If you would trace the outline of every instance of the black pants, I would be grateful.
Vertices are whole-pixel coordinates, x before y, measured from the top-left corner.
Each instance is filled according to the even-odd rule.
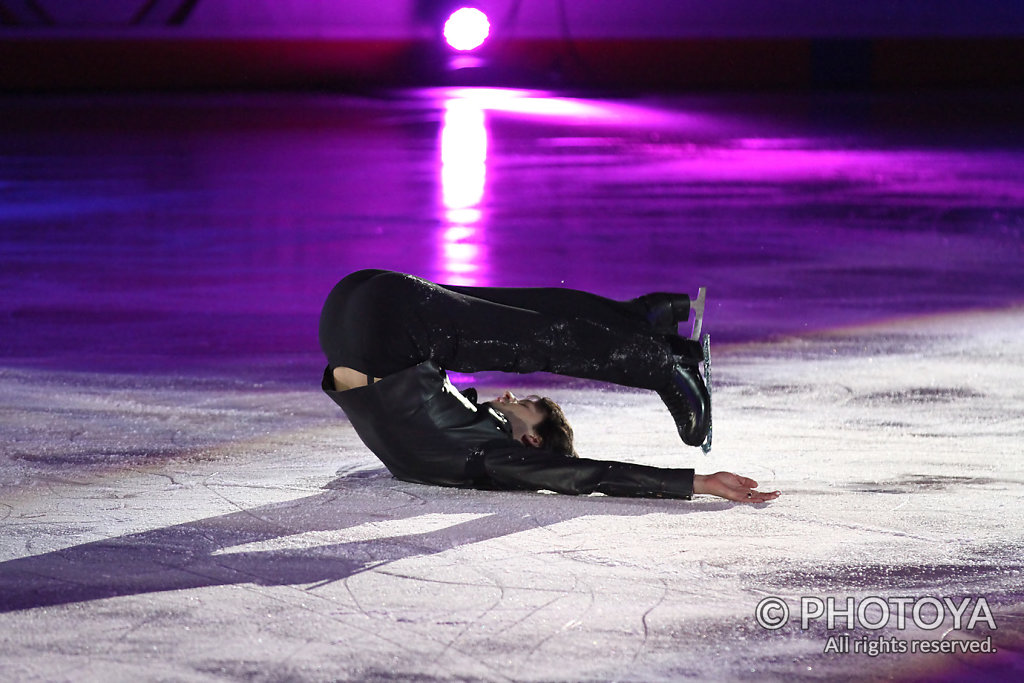
[[[428,360],[455,372],[501,371],[520,373],[543,371],[580,378],[599,380],[626,386],[656,390],[668,383],[674,358],[665,334],[656,332],[646,320],[646,308],[638,301],[616,301],[578,290],[559,288],[487,288],[438,285],[411,275],[381,270],[362,270],[345,277],[329,294],[319,324],[319,342],[331,366],[348,366],[373,377],[384,377]]]

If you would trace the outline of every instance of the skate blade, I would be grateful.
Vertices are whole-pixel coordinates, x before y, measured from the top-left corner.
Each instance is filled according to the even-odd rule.
[[[712,387],[711,364],[710,341],[710,335],[704,335],[702,342],[703,355],[704,359],[703,364],[704,380],[709,399],[709,408],[712,404]],[[710,452],[712,445],[712,428],[714,411],[712,409],[706,438],[700,447],[705,455]],[[700,299],[703,301],[704,288],[701,288]]]
[[[699,287],[697,299],[691,302],[691,308],[695,315],[692,331],[690,338],[693,341],[698,341],[700,338],[704,313],[706,297],[706,287]]]

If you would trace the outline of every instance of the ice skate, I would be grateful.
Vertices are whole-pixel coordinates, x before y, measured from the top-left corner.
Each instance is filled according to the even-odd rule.
[[[703,356],[703,364],[704,382],[707,393],[708,410],[707,421],[707,430],[705,439],[701,444],[702,451],[706,454],[710,452],[712,445],[712,420],[711,413],[712,391],[711,359],[710,348],[710,335],[705,335],[702,342]],[[703,287],[700,294],[703,301]]]
[[[688,367],[697,368],[701,367],[705,358],[702,343],[676,335],[667,335],[666,340],[677,363]]]
[[[667,334],[678,332],[678,324],[688,320],[692,311],[695,317],[690,337],[692,341],[699,341],[705,305],[706,293],[706,287],[700,287],[696,299],[692,299],[689,295],[680,293],[658,292],[647,294],[639,297],[635,300],[646,308],[646,318],[648,322],[655,331]]]
[[[689,446],[701,446],[708,438],[711,414],[710,396],[696,367],[676,363],[673,368],[672,378],[668,384],[657,392],[672,416],[681,439]]]
[[[706,287],[699,287],[697,298],[690,303],[690,308],[694,313],[694,322],[690,339],[697,342],[700,338],[704,313],[706,297]]]
[[[651,310],[661,310],[662,321],[669,315],[668,309],[672,303],[680,302],[685,298],[687,316],[675,319],[679,321],[687,319],[689,310],[693,310],[695,314],[691,337],[687,339],[670,335],[668,340],[675,360],[672,382],[658,392],[673,418],[681,439],[689,446],[700,446],[705,454],[711,450],[711,429],[710,338],[708,334],[699,342],[705,308],[706,287],[699,287],[697,299],[691,301],[687,295],[669,295],[660,293],[647,296],[649,305],[653,302],[660,302],[660,309],[652,305]],[[702,365],[703,378],[700,371]]]
[[[679,323],[688,319],[691,305],[691,298],[686,294],[663,292],[655,292],[638,297],[635,301],[641,304],[646,310],[645,316],[649,324],[655,331],[666,334],[677,332]]]

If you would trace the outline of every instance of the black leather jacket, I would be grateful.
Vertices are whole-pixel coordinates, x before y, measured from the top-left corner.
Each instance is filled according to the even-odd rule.
[[[417,483],[489,489],[543,489],[570,494],[601,493],[622,496],[689,498],[692,494],[693,470],[656,468],[626,463],[560,456],[544,449],[529,448],[513,439],[511,428],[504,416],[487,404],[478,404],[474,388],[461,392],[452,385],[445,372],[430,360],[365,386],[336,392],[330,367],[325,370],[321,388],[343,409],[360,438],[398,479]]]

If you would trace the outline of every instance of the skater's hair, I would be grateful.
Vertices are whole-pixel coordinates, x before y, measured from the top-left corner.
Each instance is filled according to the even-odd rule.
[[[538,399],[536,403],[546,414],[545,419],[536,426],[535,430],[542,441],[542,447],[564,456],[571,457],[578,457],[574,449],[573,438],[573,431],[566,418],[560,406],[549,398],[543,397]]]

